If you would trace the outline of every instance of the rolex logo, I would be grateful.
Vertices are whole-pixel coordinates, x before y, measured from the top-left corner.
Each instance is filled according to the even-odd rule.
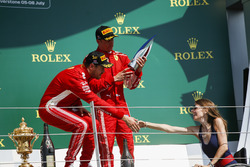
[[[192,111],[193,107],[180,107],[180,113],[181,115],[186,114],[192,114]],[[203,95],[203,93],[198,91],[195,91],[192,95],[194,99],[194,101],[196,101],[200,99],[202,99]]]
[[[135,26],[130,26],[126,27],[128,26],[122,27],[124,26],[120,26],[116,27],[114,26],[112,27],[111,27],[114,33],[114,34],[118,35],[133,34],[140,34],[139,29],[141,27]],[[118,24],[121,25],[125,24],[124,23],[125,17],[126,15],[124,13],[118,12],[120,13],[117,13],[114,15]]]
[[[47,54],[41,53],[43,54],[34,53],[30,55],[32,56],[32,62],[36,63],[37,62],[47,63],[45,62],[53,63],[57,63],[72,62],[70,58],[71,55],[67,53],[66,54],[58,53],[51,53]],[[48,51],[50,52],[54,52],[55,47],[56,43],[56,42],[53,41],[55,40],[46,40],[48,41],[44,42],[46,46]]]
[[[45,42],[45,44],[47,48],[48,51],[50,52],[54,52],[56,42],[53,41],[55,40],[47,40],[47,42]]]
[[[203,95],[203,93],[198,91],[197,91],[192,94],[192,95],[195,101],[200,100],[198,99],[202,99]]]
[[[193,6],[205,6],[210,5],[207,1],[209,0],[196,0],[198,1],[194,0],[196,1],[188,0],[170,0],[170,7],[178,7]]]
[[[125,17],[126,15],[120,12],[118,13],[117,13],[114,15],[118,24],[121,25],[124,23]]]
[[[197,49],[198,39],[192,37],[187,40],[188,45],[191,50],[192,51],[176,52],[174,53],[175,57],[175,60],[180,61],[178,60],[182,61],[197,60],[201,60],[214,59],[213,52],[214,51],[208,50],[209,51],[203,50],[194,51]]]
[[[198,40],[195,38],[189,38],[187,41],[188,44],[191,50],[195,50],[197,46]]]

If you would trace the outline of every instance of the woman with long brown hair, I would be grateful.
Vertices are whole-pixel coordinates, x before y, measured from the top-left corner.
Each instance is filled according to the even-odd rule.
[[[227,122],[223,119],[218,110],[215,104],[211,101],[207,99],[200,99],[195,102],[195,106],[192,110],[193,118],[194,121],[200,122],[201,126],[180,127],[168,125],[169,124],[160,124],[148,122],[140,121],[139,122],[140,127],[145,127],[157,130],[164,131],[168,133],[177,133],[182,134],[193,135],[201,141],[202,147],[203,152],[209,157],[211,161],[208,165],[202,165],[196,164],[195,167],[224,167],[228,165],[237,163],[233,157],[228,147],[227,134]]]

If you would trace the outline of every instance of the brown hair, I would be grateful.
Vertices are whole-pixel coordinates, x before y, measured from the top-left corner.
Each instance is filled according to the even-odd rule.
[[[223,118],[219,113],[219,112],[216,106],[211,100],[207,99],[200,99],[196,101],[195,102],[195,103],[207,109],[208,109],[208,124],[209,122],[212,126],[214,119],[219,118],[221,118],[224,124],[226,131],[228,130],[227,127],[227,121],[224,119]]]

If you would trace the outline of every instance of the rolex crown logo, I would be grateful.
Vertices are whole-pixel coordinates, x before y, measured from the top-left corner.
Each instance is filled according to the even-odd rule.
[[[118,24],[121,25],[124,23],[125,17],[126,15],[120,12],[118,13],[117,13],[114,15]]]
[[[198,91],[197,91],[192,94],[192,95],[195,101],[200,100],[198,99],[202,99],[203,95],[203,93]]]
[[[45,42],[45,44],[47,48],[47,49],[49,52],[53,52],[54,51],[56,42],[53,41],[55,40],[47,40],[47,42]]]
[[[195,50],[197,46],[198,40],[195,38],[190,38],[187,40],[187,44],[188,43],[191,50]]]

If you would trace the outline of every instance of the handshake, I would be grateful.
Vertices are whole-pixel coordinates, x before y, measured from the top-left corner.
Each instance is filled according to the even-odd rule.
[[[132,117],[130,117],[126,115],[124,115],[122,119],[122,120],[126,122],[127,126],[134,132],[139,132],[140,128],[146,127],[146,122],[142,121],[138,121],[138,120]]]

